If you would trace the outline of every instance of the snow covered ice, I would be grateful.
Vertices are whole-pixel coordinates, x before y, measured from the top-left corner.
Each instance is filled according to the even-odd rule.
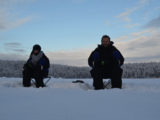
[[[20,78],[0,78],[0,120],[118,120],[160,120],[160,79],[123,79],[123,89],[109,89],[96,91],[92,89],[92,79],[83,79],[88,84],[86,85],[78,83],[73,83],[71,82],[77,79],[60,79],[52,78],[50,82],[48,83],[48,87],[44,88],[37,88],[39,89],[33,87],[27,88],[22,87],[22,82]]]

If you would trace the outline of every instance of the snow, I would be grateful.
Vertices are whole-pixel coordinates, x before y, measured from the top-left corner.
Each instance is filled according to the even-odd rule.
[[[83,79],[88,84],[72,83],[75,79],[58,79],[52,78],[50,82],[48,83],[48,87],[44,88],[37,88],[39,89],[33,87],[27,88],[22,87],[21,80],[20,78],[0,78],[0,120],[118,120],[160,120],[160,79],[123,79],[123,89],[108,89],[96,91],[91,87],[92,83],[92,79]]]

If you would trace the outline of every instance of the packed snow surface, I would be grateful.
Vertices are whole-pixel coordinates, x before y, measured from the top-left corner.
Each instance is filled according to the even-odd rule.
[[[48,84],[47,88],[37,88],[33,87],[25,88],[22,86],[22,82],[21,78],[0,78],[0,120],[160,120],[160,79],[123,79],[123,89],[108,89],[95,91],[92,87],[92,79],[83,79],[87,84],[75,83],[71,82],[78,79],[60,79],[52,78]]]

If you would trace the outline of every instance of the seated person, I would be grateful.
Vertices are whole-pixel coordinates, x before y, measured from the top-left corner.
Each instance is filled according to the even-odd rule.
[[[40,87],[45,87],[44,82],[43,84],[43,79],[48,76],[49,69],[50,65],[49,59],[46,56],[41,50],[41,47],[38,45],[34,45],[33,48],[32,53],[31,51],[30,57],[24,66],[23,75],[23,85],[24,87],[28,87],[31,86],[31,79],[34,78],[36,82],[36,86],[37,88]]]
[[[100,89],[104,89],[103,82],[103,78],[110,78],[111,80],[112,88],[122,88],[122,73],[123,71],[120,66],[123,65],[124,61],[124,59],[122,55],[119,50],[115,47],[114,48],[113,43],[114,42],[110,41],[110,37],[106,35],[104,35],[101,40],[101,45],[98,45],[98,46],[91,54],[88,59],[88,63],[91,68],[92,66],[91,75],[93,78],[93,85],[96,90]]]

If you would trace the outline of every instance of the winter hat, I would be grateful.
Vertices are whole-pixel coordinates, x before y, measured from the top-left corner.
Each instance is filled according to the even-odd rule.
[[[37,44],[33,46],[33,51],[36,50],[41,51],[41,46]]]

